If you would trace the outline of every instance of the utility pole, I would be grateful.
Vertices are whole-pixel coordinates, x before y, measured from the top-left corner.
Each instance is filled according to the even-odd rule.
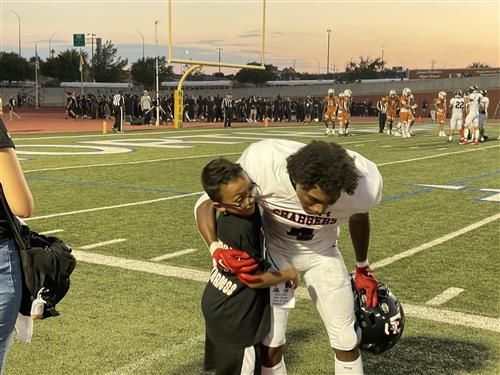
[[[21,20],[20,16],[14,11],[12,9],[11,11],[18,19],[18,54],[20,58],[21,56]]]
[[[145,59],[145,51],[144,47],[145,49],[144,35],[140,32],[136,30],[137,33],[141,36],[142,40],[142,58],[144,62]]]
[[[330,52],[330,36],[332,32],[332,30],[331,29],[327,29],[328,38],[327,49],[327,66],[326,73],[328,76],[329,72],[329,68]]]
[[[51,46],[51,42],[52,38],[58,33],[53,33],[49,38],[49,57],[52,57],[53,59],[53,55]]]
[[[95,82],[94,69],[94,39],[96,36],[96,34],[92,33],[86,35],[91,36],[91,53],[92,71],[91,69],[92,77],[92,82]]]
[[[159,87],[159,68],[158,53],[155,58],[155,72],[156,92],[156,126],[159,126],[160,122],[159,115],[160,117],[160,108]],[[155,20],[155,37],[156,53],[157,51],[158,39],[158,35],[157,28],[159,21]]]
[[[219,64],[220,64],[221,61],[221,51],[224,49],[220,48],[217,48],[218,54],[218,60]],[[219,66],[218,70],[219,76],[219,78],[221,73],[221,69],[220,65]]]

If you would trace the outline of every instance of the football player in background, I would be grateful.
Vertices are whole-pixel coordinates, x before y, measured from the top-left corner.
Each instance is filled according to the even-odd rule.
[[[335,134],[335,119],[338,106],[339,100],[335,95],[334,89],[330,88],[328,91],[328,95],[324,97],[323,101],[325,110],[324,115],[325,127],[325,135],[329,135],[334,136]]]
[[[488,138],[485,134],[485,128],[486,122],[488,115],[489,99],[487,96],[487,90],[481,90],[482,99],[481,100],[479,113],[478,124],[480,139],[479,137],[480,142],[484,142]]]
[[[441,90],[438,94],[438,96],[435,101],[436,105],[436,119],[438,123],[439,129],[439,136],[441,137],[445,137],[446,135],[444,129],[446,117],[446,92]]]
[[[408,138],[412,136],[410,136],[409,127],[410,103],[410,95],[412,94],[410,88],[404,88],[401,95],[399,99],[399,104],[400,108],[399,117],[401,125],[401,134],[403,138]],[[399,128],[398,131],[399,134]]]
[[[454,130],[458,130],[461,136],[461,141],[463,137],[463,116],[465,104],[465,100],[464,100],[462,91],[458,90],[454,92],[454,97],[450,99],[449,107],[452,111],[450,122],[450,127],[448,139],[448,143],[453,141]]]
[[[345,89],[343,93],[343,97],[340,101],[338,114],[339,122],[339,136],[348,136],[349,132],[348,128],[350,121],[350,108],[352,95],[352,91],[349,89]]]
[[[382,178],[375,164],[357,153],[347,150],[335,143],[314,141],[307,145],[289,140],[268,139],[251,144],[237,161],[259,188],[259,193],[255,198],[263,210],[263,225],[267,258],[276,269],[293,267],[302,272],[307,289],[324,323],[334,355],[335,374],[363,375],[362,360],[357,346],[358,340],[355,329],[354,300],[350,277],[337,246],[340,220],[347,220],[356,259],[355,291],[366,290],[366,305],[369,309],[377,305],[377,281],[369,266],[368,255],[370,228],[368,212],[380,202],[382,191]],[[263,342],[268,358],[263,359],[262,375],[286,375],[283,354],[289,314],[295,303],[293,289],[280,286],[271,290],[272,319],[270,332]],[[206,196],[201,196],[196,205],[196,218],[199,231],[209,247],[218,240],[215,228],[214,205]]]
[[[412,93],[409,98],[410,108],[408,123],[409,123],[408,129],[409,136],[414,136],[415,134],[412,129],[412,127],[415,122],[416,113],[418,106],[419,105],[415,103],[414,95]]]
[[[476,145],[479,143],[479,132],[478,128],[479,122],[479,113],[480,105],[482,100],[482,96],[479,91],[478,87],[474,85],[469,88],[469,91],[467,105],[467,109],[468,113],[465,119],[464,138],[460,144],[464,145],[468,143],[472,143]],[[468,142],[469,133],[471,137],[470,142]]]
[[[388,135],[392,134],[392,132],[393,124],[396,118],[396,112],[399,106],[399,99],[397,95],[395,90],[390,90],[389,95],[387,99],[387,122],[388,126],[387,133]]]

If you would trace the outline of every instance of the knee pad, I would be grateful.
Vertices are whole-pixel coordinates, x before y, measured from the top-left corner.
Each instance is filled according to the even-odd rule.
[[[346,351],[351,350],[357,346],[358,342],[358,337],[357,332],[353,326],[349,326],[340,329],[338,333],[338,345],[334,345],[336,349],[344,350]]]

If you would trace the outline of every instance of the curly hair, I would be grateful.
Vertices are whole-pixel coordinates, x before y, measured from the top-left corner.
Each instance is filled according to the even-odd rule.
[[[343,191],[350,195],[354,193],[357,187],[360,176],[357,171],[354,160],[341,145],[334,143],[329,143],[322,141],[313,141],[287,158],[287,169],[290,176],[293,181],[301,185],[308,190],[313,188],[317,185],[321,190],[330,195],[335,195],[339,194]]]
[[[224,158],[219,158],[211,161],[202,169],[201,180],[203,188],[213,202],[220,202],[221,199],[220,192],[221,185],[226,185],[231,181],[243,175],[243,170],[241,166]]]

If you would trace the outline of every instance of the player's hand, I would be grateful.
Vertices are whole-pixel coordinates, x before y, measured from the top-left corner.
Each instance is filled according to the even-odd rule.
[[[212,256],[216,263],[217,267],[227,272],[236,273],[234,274],[243,273],[249,273],[255,271],[258,267],[259,263],[255,259],[251,258],[247,252],[241,250],[231,249],[218,248],[213,252]]]
[[[359,293],[363,290],[365,290],[366,296],[366,306],[369,308],[375,307],[378,303],[377,292],[378,286],[378,282],[375,276],[368,265],[364,267],[356,267],[355,278],[355,290]]]

